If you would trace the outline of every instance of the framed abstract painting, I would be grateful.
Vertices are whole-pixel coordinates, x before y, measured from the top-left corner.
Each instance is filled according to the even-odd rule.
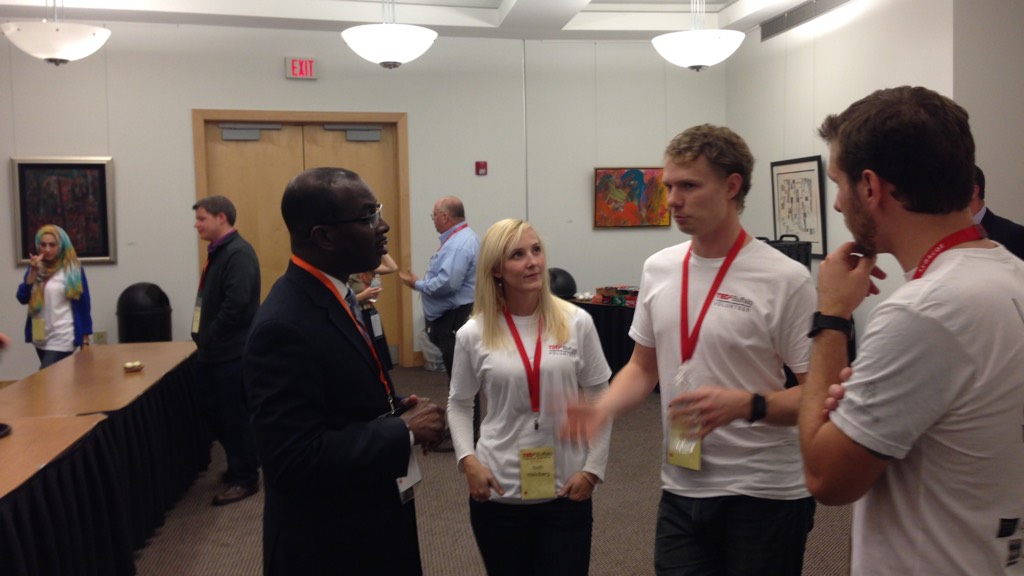
[[[55,224],[66,231],[80,260],[87,262],[116,262],[112,161],[111,157],[40,157],[36,158],[13,158],[15,247],[17,262],[27,264],[30,252],[35,252],[35,233],[45,224]]]
[[[667,203],[667,191],[662,181],[662,168],[595,168],[595,189],[594,228],[647,227],[668,227],[670,222],[670,215]]]

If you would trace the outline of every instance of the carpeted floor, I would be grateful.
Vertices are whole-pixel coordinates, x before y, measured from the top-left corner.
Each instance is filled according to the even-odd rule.
[[[595,521],[591,573],[595,576],[652,575],[655,517],[659,495],[660,428],[657,396],[652,396],[640,409],[615,421],[606,483],[600,486],[594,497]],[[213,507],[209,502],[223,488],[218,479],[225,466],[222,451],[216,443],[213,449],[213,463],[166,519],[166,523],[136,556],[138,576],[251,576],[261,574],[262,494],[229,506]],[[424,478],[416,497],[423,568],[427,576],[473,576],[485,574],[469,524],[466,486],[451,453],[434,453],[421,457]],[[831,508],[819,505],[806,556],[804,574],[811,576],[843,576],[848,574],[850,507]],[[392,373],[401,394],[413,393],[443,401],[447,390],[445,375],[418,369],[396,368]]]

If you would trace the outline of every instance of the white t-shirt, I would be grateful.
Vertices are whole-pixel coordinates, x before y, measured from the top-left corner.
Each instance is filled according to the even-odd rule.
[[[36,347],[45,350],[64,352],[74,351],[74,320],[70,300],[66,297],[65,274],[63,268],[59,268],[48,280],[44,285],[44,305],[41,312],[45,322],[45,340],[32,342]]]
[[[519,449],[555,446],[556,492],[575,472],[588,471],[604,479],[611,425],[588,447],[558,438],[568,404],[580,401],[581,392],[590,394],[605,390],[611,374],[591,317],[585,310],[567,304],[570,313],[568,341],[561,346],[549,340],[542,343],[539,413],[533,413],[524,364],[510,335],[508,347],[497,350],[485,350],[482,345],[482,326],[478,317],[472,317],[457,333],[448,409],[449,425],[458,462],[471,453],[490,469],[506,493],[501,497],[492,492],[492,501],[521,504]],[[537,336],[537,316],[514,317],[514,321],[532,366]],[[473,450],[472,401],[479,390],[486,405],[486,414],[481,424],[479,441]]]
[[[785,388],[784,363],[799,375],[808,371],[810,344],[807,334],[817,299],[807,268],[757,239],[744,246],[728,271],[706,315],[691,364],[703,383],[765,395]],[[662,481],[664,490],[687,497],[706,497],[738,495],[784,500],[807,497],[796,427],[778,426],[737,420],[712,432],[702,441],[702,470],[692,471],[668,463],[665,457],[667,440],[663,439]],[[690,241],[658,252],[645,261],[634,320],[629,333],[638,344],[656,349],[661,396],[664,439],[669,435],[668,403],[675,395],[673,385],[681,360],[680,310],[682,266]],[[690,329],[696,321],[714,278],[725,259],[704,259],[692,254],[690,261],[688,300]]]
[[[1024,263],[1001,247],[996,249],[953,249],[938,256],[922,278],[907,282],[875,309],[863,337],[843,401],[830,420],[850,438],[869,449],[895,459],[854,509],[853,574],[956,575],[1024,574],[1022,555],[1024,504]]]

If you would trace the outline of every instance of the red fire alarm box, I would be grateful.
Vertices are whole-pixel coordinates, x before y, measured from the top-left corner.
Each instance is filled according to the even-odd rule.
[[[475,161],[475,174],[479,176],[486,176],[488,173],[487,161]]]

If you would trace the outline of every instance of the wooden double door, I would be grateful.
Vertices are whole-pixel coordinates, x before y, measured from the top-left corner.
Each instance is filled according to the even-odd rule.
[[[406,115],[397,113],[332,113],[219,110],[193,110],[197,199],[211,195],[222,195],[231,199],[237,209],[236,227],[253,246],[260,261],[262,290],[261,301],[284,272],[291,254],[288,231],[281,216],[280,203],[285,186],[292,177],[308,168],[323,166],[343,167],[359,174],[368,184],[384,207],[384,216],[390,226],[388,250],[402,269],[409,268],[408,177]],[[412,343],[411,295],[394,274],[382,277],[383,290],[376,304],[396,362],[407,366],[417,364]],[[205,260],[206,244],[200,243],[197,267]]]

